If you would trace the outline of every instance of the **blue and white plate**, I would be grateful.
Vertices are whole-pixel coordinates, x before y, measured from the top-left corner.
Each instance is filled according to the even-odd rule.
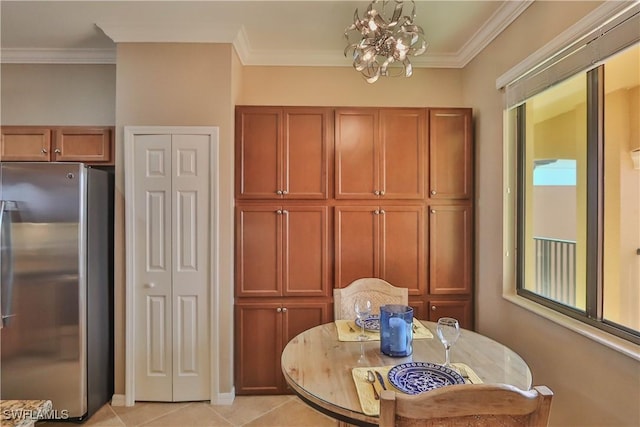
[[[355,324],[362,329],[364,323],[364,330],[375,331],[377,332],[380,331],[380,322],[379,315],[371,315],[362,320],[358,318],[355,320]]]
[[[456,371],[442,365],[425,362],[411,362],[397,365],[390,369],[388,376],[390,383],[398,389],[408,394],[414,395],[445,386],[457,384],[465,384],[464,378]]]

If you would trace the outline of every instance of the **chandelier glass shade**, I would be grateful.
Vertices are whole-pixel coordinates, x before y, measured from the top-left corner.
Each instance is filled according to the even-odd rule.
[[[415,24],[415,1],[411,0],[412,9],[410,14],[403,13],[404,5],[404,0],[372,0],[361,20],[356,9],[354,15],[354,23],[346,28],[344,35],[347,41],[347,45],[344,51],[345,56],[352,55],[354,68],[361,73],[368,83],[374,83],[381,76],[401,76],[410,77],[413,72],[409,57],[423,54],[427,48],[423,30],[420,26]]]

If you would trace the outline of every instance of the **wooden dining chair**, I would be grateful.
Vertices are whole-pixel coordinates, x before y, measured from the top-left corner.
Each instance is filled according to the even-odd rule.
[[[553,392],[545,386],[537,386],[530,390],[523,391],[513,386],[504,384],[467,384],[444,387],[417,395],[406,395],[387,390],[383,391],[380,396],[380,427],[422,427],[441,426],[445,427],[478,426],[519,426],[540,427],[547,426]]]
[[[408,289],[394,286],[384,280],[377,278],[362,278],[354,281],[344,288],[337,288],[333,290],[334,300],[334,320],[351,320],[355,318],[354,304],[357,297],[365,296],[372,302],[372,314],[379,314],[381,305],[394,304],[408,305]]]

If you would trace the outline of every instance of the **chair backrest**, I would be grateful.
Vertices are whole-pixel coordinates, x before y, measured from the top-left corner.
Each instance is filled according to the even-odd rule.
[[[524,391],[506,384],[467,384],[444,387],[417,395],[406,395],[387,390],[382,392],[380,398],[380,427],[431,426],[445,426],[449,427],[466,426],[531,426],[540,427],[547,426],[553,392],[545,386],[537,386],[530,390]]]
[[[356,317],[354,309],[355,301],[357,297],[366,295],[372,304],[372,314],[379,314],[380,306],[388,304],[395,304],[408,305],[408,289],[404,288],[396,287],[381,279],[375,278],[362,278],[354,281],[344,288],[337,288],[333,290],[334,300],[334,320],[352,320]]]

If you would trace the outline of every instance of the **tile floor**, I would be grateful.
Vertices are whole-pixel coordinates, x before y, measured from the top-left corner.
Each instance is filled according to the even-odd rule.
[[[113,407],[108,404],[104,406],[84,423],[83,426],[122,427],[145,426],[170,427],[216,427],[221,426],[292,427],[336,427],[338,422],[312,409],[294,395],[283,395],[281,396],[236,396],[232,405],[217,406],[202,402],[169,403],[139,402],[131,407]],[[37,422],[35,427],[71,426],[67,423]]]

